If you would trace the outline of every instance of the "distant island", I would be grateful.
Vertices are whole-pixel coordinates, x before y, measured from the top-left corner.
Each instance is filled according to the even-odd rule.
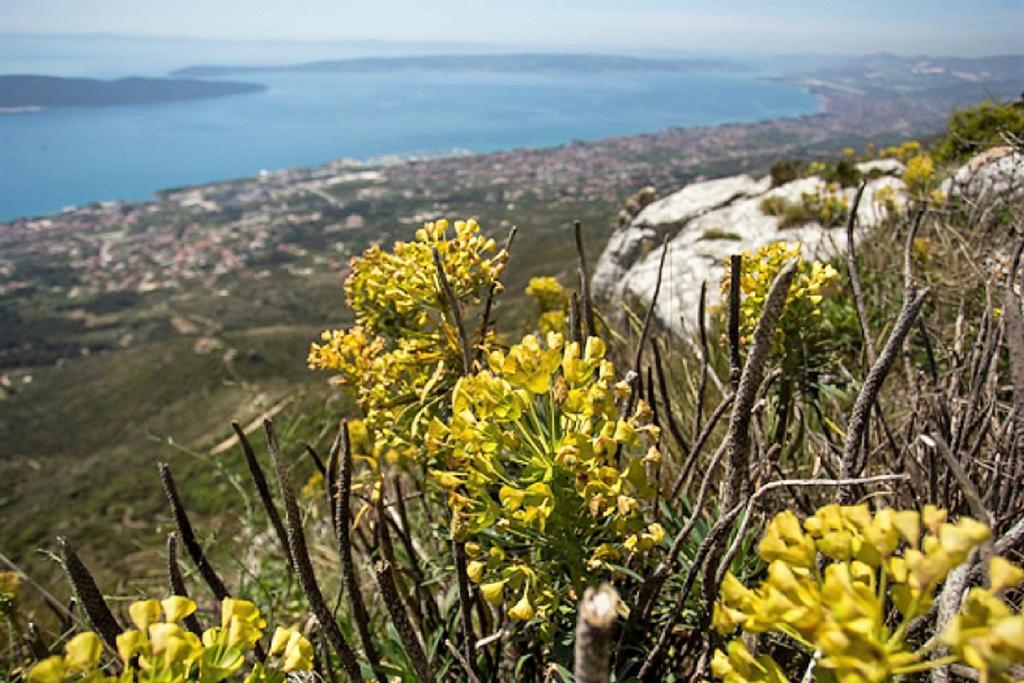
[[[76,106],[95,107],[119,105],[159,103],[255,92],[265,90],[265,86],[258,84],[231,82],[216,82],[193,80],[133,77],[114,80],[106,80],[30,75],[0,75],[0,110],[30,110],[39,108]]]
[[[177,77],[208,77],[229,74],[276,71],[295,72],[377,72],[413,69],[512,72],[642,72],[658,71],[675,73],[719,70],[728,71],[749,70],[748,66],[738,61],[725,59],[656,59],[607,55],[523,53],[519,54],[475,55],[445,55],[394,57],[373,57],[318,61],[289,65],[240,66],[226,65],[200,65],[183,68],[171,73]]]

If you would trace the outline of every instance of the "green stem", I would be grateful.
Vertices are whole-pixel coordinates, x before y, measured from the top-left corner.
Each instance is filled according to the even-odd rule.
[[[892,673],[896,675],[902,675],[921,672],[936,668],[942,666],[946,666],[957,662],[958,658],[954,655],[950,655],[939,659],[921,662],[896,669]]]

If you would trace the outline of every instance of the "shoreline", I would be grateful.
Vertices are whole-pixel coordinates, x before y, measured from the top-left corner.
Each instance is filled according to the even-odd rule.
[[[679,131],[710,131],[740,127],[809,120],[826,114],[828,95],[797,83],[787,83],[798,88],[815,99],[814,111],[801,115],[688,126],[669,126],[650,131],[606,136],[589,139],[571,139],[554,145],[518,146],[479,151],[458,147],[438,152],[383,153],[367,157],[344,156],[311,165],[292,165],[270,169],[262,169],[252,174],[170,186],[153,190],[148,197],[135,199],[100,198],[79,204],[67,205],[51,212],[16,216],[12,218],[0,218],[0,226],[8,226],[60,216],[80,210],[112,205],[143,205],[162,202],[170,194],[257,182],[268,177],[292,175],[296,174],[311,176],[328,169],[372,170],[392,168],[397,166],[509,154],[555,152],[569,147],[594,146],[616,141],[642,140]],[[22,110],[43,111],[45,107],[32,107],[9,112],[0,109],[1,113],[27,113]],[[768,82],[768,76],[756,79]]]

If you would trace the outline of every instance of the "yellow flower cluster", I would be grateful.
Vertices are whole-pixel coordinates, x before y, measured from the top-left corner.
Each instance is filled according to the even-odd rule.
[[[920,154],[921,150],[921,146],[919,142],[915,141],[906,141],[898,146],[892,146],[883,148],[879,153],[879,157],[886,158],[894,158],[904,162]]]
[[[169,682],[200,681],[204,683],[216,683],[236,674],[243,666],[245,658],[262,636],[266,624],[255,605],[243,600],[224,598],[221,608],[221,625],[207,630],[199,637],[179,624],[196,610],[196,603],[184,597],[172,596],[162,601],[146,600],[135,602],[128,608],[134,627],[116,636],[117,649],[124,666],[121,676],[107,676],[100,664],[103,648],[101,638],[94,632],[79,633],[66,644],[64,656],[56,655],[40,661],[28,671],[28,683],[61,683],[72,680],[90,683]],[[311,643],[297,631],[278,628],[273,636],[269,653],[274,663],[255,663],[245,679],[246,683],[283,683],[288,672],[312,670],[313,651]]]
[[[599,338],[589,338],[584,348],[553,333],[543,342],[530,335],[506,352],[495,351],[488,355],[488,369],[460,380],[453,391],[450,420],[430,423],[428,440],[441,468],[431,470],[432,479],[447,491],[453,518],[452,536],[468,541],[469,575],[490,603],[501,606],[508,592],[513,603],[507,612],[512,619],[548,621],[570,590],[580,595],[589,574],[643,552],[664,540],[664,531],[659,524],[646,524],[639,502],[654,495],[646,468],[656,467],[661,457],[654,445],[659,436],[649,407],[643,403],[626,419],[621,418],[615,401],[629,391],[623,383],[615,384],[615,371]]]
[[[802,258],[802,243],[781,241],[764,246],[754,253],[744,252],[741,271],[740,342],[747,345],[751,340],[772,283],[779,271],[791,260],[799,260],[798,273],[790,289],[783,314],[777,327],[772,347],[774,355],[793,363],[813,363],[820,359],[798,355],[805,350],[813,351],[832,335],[822,321],[821,304],[829,289],[838,282],[839,274],[831,265],[816,260],[809,263]],[[727,297],[730,286],[731,274],[727,261],[720,291]]]
[[[526,289],[526,294],[535,299],[538,307],[539,318],[538,323],[540,331],[545,334],[552,332],[564,332],[566,325],[566,306],[569,300],[569,294],[561,284],[554,277],[535,277],[530,280]]]
[[[879,207],[889,213],[895,213],[900,206],[896,191],[892,186],[884,186],[876,190],[873,195],[873,202]]]
[[[930,195],[930,191],[936,183],[934,162],[929,154],[919,154],[909,159],[906,164],[906,168],[902,178],[908,193],[913,196],[926,197]]]
[[[353,388],[373,439],[375,455],[416,457],[421,451],[414,438],[416,424],[431,416],[431,408],[443,399],[462,371],[462,353],[457,329],[450,319],[447,303],[435,268],[432,250],[437,249],[444,263],[445,274],[460,304],[474,303],[490,287],[501,290],[499,278],[508,254],[496,251],[495,241],[480,234],[480,226],[473,220],[456,222],[452,227],[445,219],[424,224],[412,242],[397,242],[390,252],[374,246],[352,261],[351,272],[344,285],[347,303],[355,315],[355,324],[347,330],[327,330],[321,336],[321,343],[311,345],[307,364],[313,369],[337,370],[339,382]]]
[[[808,215],[822,226],[827,228],[836,226],[846,220],[849,210],[848,199],[841,193],[839,183],[831,182],[822,190],[801,194],[801,204]]]
[[[791,511],[781,512],[770,521],[757,552],[768,565],[767,575],[755,589],[746,588],[732,573],[726,575],[713,616],[714,629],[724,635],[740,627],[746,632],[783,634],[819,657],[817,667],[831,672],[839,683],[874,683],[959,660],[984,671],[999,673],[1024,660],[1024,620],[997,597],[999,591],[1024,580],[1024,573],[1000,557],[992,562],[992,588],[972,590],[965,612],[954,620],[943,639],[957,653],[945,659],[926,660],[927,651],[916,650],[905,640],[908,623],[931,610],[937,587],[991,535],[987,526],[967,517],[950,523],[945,512],[928,505],[921,512],[882,510],[872,514],[866,505],[848,506],[828,505],[801,523]],[[712,673],[729,683],[787,680],[776,663],[766,656],[755,658],[739,638],[714,654]],[[895,623],[889,618],[894,609]]]
[[[1004,558],[994,555],[989,564],[989,588],[976,587],[970,590],[960,614],[954,616],[942,638],[944,644],[950,647],[959,660],[983,673],[982,679],[990,683],[1008,683],[1014,679],[1009,673],[1009,669],[1024,662],[1024,615],[1014,611],[1000,596],[1006,590],[1020,586],[1024,581],[1024,571]]]

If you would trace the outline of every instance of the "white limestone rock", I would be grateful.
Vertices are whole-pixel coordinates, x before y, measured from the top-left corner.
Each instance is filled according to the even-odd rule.
[[[666,234],[674,234],[690,220],[742,198],[759,195],[770,187],[770,178],[755,179],[747,175],[729,177],[692,183],[678,191],[648,205],[627,225],[613,234],[600,257],[592,278],[592,288],[596,295],[611,300],[619,298],[623,293],[624,277],[629,269],[660,244]]]
[[[670,234],[662,287],[655,310],[658,321],[675,332],[693,329],[702,282],[708,282],[708,306],[718,304],[720,296],[718,289],[726,260],[731,254],[753,251],[778,240],[802,242],[806,257],[830,258],[845,249],[845,232],[842,227],[827,229],[816,223],[780,230],[778,217],[765,214],[761,209],[762,200],[769,197],[780,197],[790,202],[800,203],[803,194],[824,191],[827,183],[816,177],[799,179],[769,190],[768,178],[756,181],[746,176],[739,176],[690,186],[651,205],[629,225],[616,232],[602,256],[594,280],[595,293],[615,303],[623,301],[648,302],[653,293],[660,256],[660,236]],[[885,174],[868,182],[857,215],[858,232],[874,226],[885,217],[885,210],[877,199],[877,193],[884,188],[893,188],[895,202],[901,203],[903,183],[899,178]],[[840,191],[851,205],[856,188],[847,188]],[[738,191],[725,192],[730,186]]]
[[[992,148],[975,156],[958,169],[954,175],[942,183],[941,190],[951,197],[959,197],[969,201],[981,203],[995,200],[1000,201],[1010,201],[1024,196],[1024,154],[1012,147],[1004,146]]]

